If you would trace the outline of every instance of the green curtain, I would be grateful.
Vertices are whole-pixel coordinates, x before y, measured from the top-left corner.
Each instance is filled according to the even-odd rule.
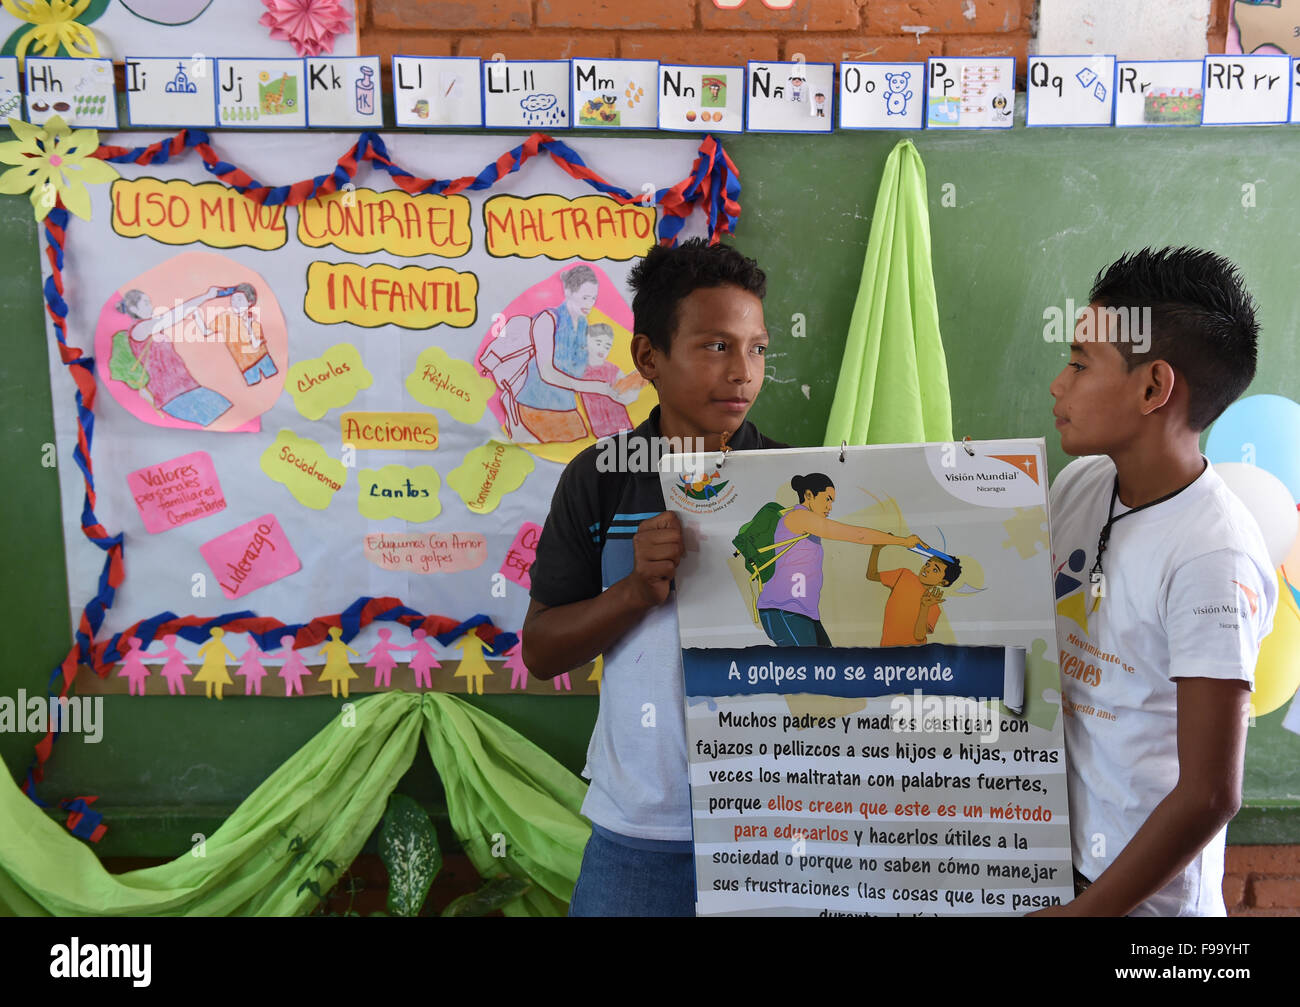
[[[144,915],[295,915],[309,912],[318,902],[310,891],[297,892],[308,877],[328,888],[332,876],[314,866],[326,858],[343,868],[352,862],[384,814],[388,797],[413,761],[422,735],[445,787],[451,823],[470,860],[485,878],[504,873],[532,879],[533,889],[505,910],[507,915],[561,915],[568,904],[590,828],[579,812],[586,785],[551,757],[506,725],[450,694],[390,692],[358,698],[351,713],[341,713],[260,785],[204,843],[199,857],[191,851],[168,863],[119,875],[108,874],[90,847],[61,827],[24,795],[5,772],[0,778],[0,912],[16,915],[95,916]],[[289,840],[302,836],[307,851],[296,859]]]
[[[850,445],[947,441],[952,439],[951,408],[945,355],[941,339],[931,263],[931,249],[924,164],[911,141],[905,139],[897,144],[887,159],[876,202],[867,251],[825,439],[827,447],[847,441]]]

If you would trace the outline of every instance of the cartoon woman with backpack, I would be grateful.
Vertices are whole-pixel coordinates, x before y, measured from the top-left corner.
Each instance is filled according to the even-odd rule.
[[[831,520],[829,516],[836,495],[833,481],[822,472],[792,477],[790,484],[800,502],[788,509],[775,502],[764,505],[751,521],[742,527],[733,542],[750,572],[751,589],[757,580],[762,586],[752,609],[756,619],[772,642],[779,646],[833,646],[820,620],[819,604],[823,581],[823,539],[856,543],[866,546],[898,545],[910,548],[925,544],[915,535],[905,537],[878,530]]]

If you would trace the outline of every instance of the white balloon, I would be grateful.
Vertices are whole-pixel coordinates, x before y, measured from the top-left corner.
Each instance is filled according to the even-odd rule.
[[[1280,566],[1300,533],[1300,513],[1285,484],[1271,473],[1257,466],[1241,463],[1222,463],[1214,466],[1215,470],[1251,513],[1260,527],[1274,569]]]

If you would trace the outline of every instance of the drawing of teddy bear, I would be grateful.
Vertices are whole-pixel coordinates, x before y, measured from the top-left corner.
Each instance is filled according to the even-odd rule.
[[[906,115],[907,104],[913,95],[912,90],[906,90],[910,81],[910,72],[886,73],[884,77],[887,89],[883,94],[887,107],[887,115]]]

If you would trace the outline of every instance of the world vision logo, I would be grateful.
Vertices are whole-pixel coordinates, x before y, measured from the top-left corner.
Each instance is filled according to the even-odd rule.
[[[1037,455],[1028,455],[988,455],[990,459],[1002,461],[1008,464],[1027,475],[1035,484],[1039,484],[1038,472]]]
[[[677,481],[672,487],[672,495],[676,503],[683,509],[693,513],[711,513],[723,508],[734,499],[735,491],[729,480],[723,478],[720,472],[715,471],[707,475],[693,473],[685,475],[678,475]]]

